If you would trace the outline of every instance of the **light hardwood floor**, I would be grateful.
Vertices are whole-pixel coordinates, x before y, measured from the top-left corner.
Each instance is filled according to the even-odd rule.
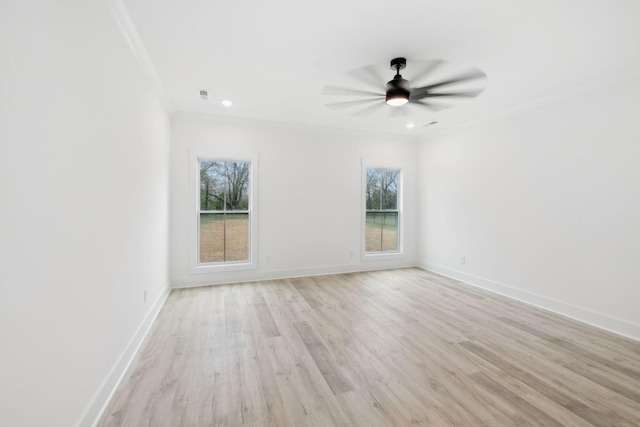
[[[640,426],[640,343],[540,310],[419,269],[403,269],[173,290],[145,343],[98,425],[103,426],[405,426],[413,425],[456,426]]]

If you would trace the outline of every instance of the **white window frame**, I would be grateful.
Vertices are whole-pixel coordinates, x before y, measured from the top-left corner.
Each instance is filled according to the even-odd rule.
[[[190,252],[189,261],[191,274],[200,274],[220,272],[238,271],[256,269],[258,265],[257,240],[257,224],[258,186],[257,184],[259,153],[244,153],[240,152],[235,155],[223,155],[212,149],[191,147],[189,151],[190,173],[189,183],[190,187]],[[249,191],[249,235],[248,239],[249,247],[249,259],[245,261],[231,261],[215,263],[201,263],[199,257],[199,229],[200,223],[199,219],[200,211],[200,160],[206,160],[230,162],[245,162],[250,164]]]
[[[361,236],[361,245],[362,261],[371,261],[404,258],[403,243],[404,243],[403,232],[404,228],[403,207],[403,202],[404,196],[403,185],[404,169],[398,165],[391,163],[385,163],[381,161],[375,162],[370,162],[363,160],[362,164],[361,181],[362,185],[361,192],[362,213]],[[377,252],[366,252],[366,216],[367,212],[366,203],[366,192],[367,188],[366,173],[367,169],[373,169],[398,170],[397,206],[398,218],[398,228],[397,233],[398,243],[398,247],[396,251]]]

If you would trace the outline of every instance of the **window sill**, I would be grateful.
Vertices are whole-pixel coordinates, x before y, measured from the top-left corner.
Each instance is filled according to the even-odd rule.
[[[235,263],[206,264],[192,266],[189,273],[193,274],[206,274],[226,272],[252,270],[257,269],[257,263],[253,262],[239,262]]]
[[[389,260],[396,259],[404,259],[405,257],[402,252],[382,252],[378,253],[366,253],[361,259],[366,262],[377,261]]]

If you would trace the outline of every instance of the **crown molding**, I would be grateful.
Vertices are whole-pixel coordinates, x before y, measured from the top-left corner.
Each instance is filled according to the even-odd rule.
[[[104,0],[106,5],[122,34],[139,65],[143,73],[154,91],[169,115],[176,110],[161,79],[135,26],[125,5],[122,0]]]

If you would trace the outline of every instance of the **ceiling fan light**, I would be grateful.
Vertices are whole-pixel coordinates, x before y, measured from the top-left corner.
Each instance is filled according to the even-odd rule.
[[[408,97],[403,95],[397,95],[392,97],[388,96],[386,98],[386,103],[387,105],[395,107],[405,105],[408,101]]]

